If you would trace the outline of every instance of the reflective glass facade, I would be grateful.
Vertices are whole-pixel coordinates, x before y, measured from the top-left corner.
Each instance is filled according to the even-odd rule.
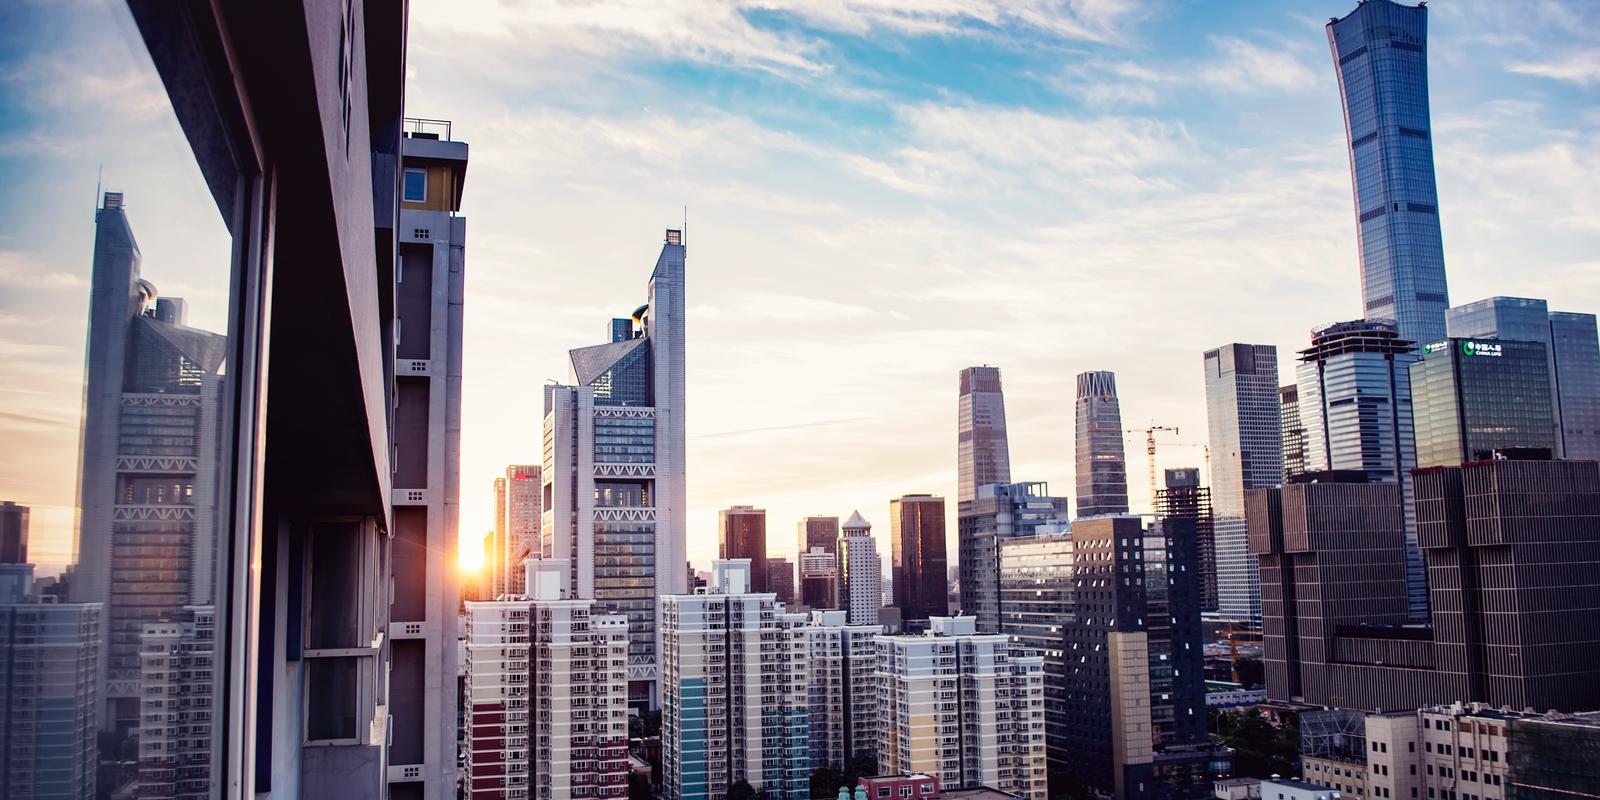
[[[978,487],[990,484],[1004,484],[1010,482],[1009,453],[1004,405],[999,368],[983,366],[963,369],[960,374],[960,388],[958,410],[958,503],[976,498]]]
[[[980,486],[975,500],[961,502],[958,516],[959,580],[962,613],[976,617],[979,632],[1000,632],[999,610],[1000,602],[998,548],[1006,539],[1031,536],[1044,525],[1053,522],[1065,523],[1068,518],[1068,502],[1066,498],[1049,497],[1048,483],[1037,482]]]
[[[654,637],[656,588],[655,525],[646,523],[601,522],[594,525],[594,579],[595,595],[603,598],[606,607],[625,615],[628,621],[630,662],[655,658]]]
[[[1128,509],[1126,469],[1120,413],[1114,374],[1108,371],[1083,372],[1077,376],[1075,401],[1077,512],[1078,517],[1126,513]]]
[[[1225,619],[1252,623],[1260,619],[1260,598],[1257,562],[1247,551],[1244,499],[1246,490],[1279,484],[1283,474],[1283,445],[1276,348],[1268,345],[1231,344],[1204,353],[1214,527],[1214,545],[1217,577],[1218,613]]]
[[[1418,467],[1456,466],[1464,462],[1492,459],[1494,451],[1509,448],[1540,448],[1553,451],[1554,441],[1546,354],[1541,343],[1498,340],[1449,339],[1427,345],[1423,359],[1411,365]]]
[[[1448,299],[1433,161],[1426,61],[1426,9],[1382,0],[1363,0],[1351,14],[1327,24],[1327,33],[1338,77],[1346,125],[1361,264],[1364,317],[1396,319],[1402,337],[1417,343],[1443,338]]]
[[[1036,535],[1002,540],[999,546],[999,632],[1008,636],[1011,641],[1043,656],[1045,673],[1045,716],[1047,751],[1054,767],[1066,766],[1067,757],[1064,748],[1066,733],[1063,638],[1064,627],[1076,623],[1074,599],[1074,550],[1070,531],[1042,531]]]

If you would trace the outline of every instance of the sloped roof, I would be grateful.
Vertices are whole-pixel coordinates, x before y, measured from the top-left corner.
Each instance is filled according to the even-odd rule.
[[[222,365],[227,352],[227,336],[198,329],[179,326],[142,316],[137,318],[137,322],[166,342],[207,374],[216,374]]]
[[[870,529],[871,525],[862,516],[857,509],[843,525],[843,529]]]
[[[571,350],[569,354],[578,385],[587,386],[602,375],[620,360],[645,343],[647,339],[641,337],[627,340]]]

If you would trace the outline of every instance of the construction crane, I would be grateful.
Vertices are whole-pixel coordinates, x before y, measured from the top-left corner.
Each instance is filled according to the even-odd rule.
[[[1179,435],[1179,429],[1174,426],[1165,426],[1153,425],[1144,429],[1124,429],[1124,433],[1146,433],[1146,448],[1148,464],[1148,474],[1151,506],[1154,513],[1157,494],[1156,440],[1155,436],[1157,432],[1170,432],[1175,435]]]

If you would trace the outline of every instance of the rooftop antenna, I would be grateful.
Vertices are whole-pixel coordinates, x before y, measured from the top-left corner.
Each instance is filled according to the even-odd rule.
[[[687,221],[687,207],[685,203],[683,207],[683,218],[681,232],[682,230],[682,239],[686,245]]]
[[[97,210],[99,210],[102,196],[103,168],[103,161],[98,165],[97,172],[97,184],[94,205]]]

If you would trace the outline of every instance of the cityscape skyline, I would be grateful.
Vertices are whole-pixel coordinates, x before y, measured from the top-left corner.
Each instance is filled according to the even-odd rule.
[[[410,107],[455,120],[503,171],[477,173],[462,212],[474,219],[474,270],[469,278],[461,540],[473,541],[492,526],[492,480],[509,464],[537,461],[537,425],[511,421],[503,402],[562,375],[565,346],[594,339],[594,318],[631,310],[639,262],[651,254],[650,236],[689,209],[690,280],[688,556],[699,564],[715,555],[715,510],[734,504],[760,505],[783,528],[813,513],[887,519],[888,499],[911,491],[957,496],[951,433],[957,413],[944,390],[960,367],[987,362],[1006,370],[1009,426],[1031,434],[1011,443],[1013,474],[1073,487],[1070,422],[1059,400],[1076,372],[1115,365],[1127,427],[1173,423],[1196,441],[1205,427],[1186,337],[1145,336],[1132,320],[1052,315],[1058,297],[1091,293],[1108,309],[1140,304],[1207,341],[1259,341],[1290,352],[1304,346],[1309,322],[1359,316],[1359,275],[1344,138],[1322,25],[1349,5],[1331,2],[1320,17],[1247,6],[1195,19],[1196,11],[1156,6],[1067,28],[998,15],[1001,42],[971,34],[977,16],[933,16],[945,38],[914,32],[905,18],[861,9],[834,21],[785,10],[787,24],[746,14],[722,24],[732,42],[773,41],[781,64],[732,48],[677,54],[668,34],[602,28],[576,65],[596,82],[618,71],[632,77],[588,103],[563,91],[502,125],[492,119],[508,103],[460,80],[486,68],[474,51],[499,52],[499,39],[477,12],[450,19],[416,8]],[[1556,31],[1542,10],[1515,20],[1489,5],[1450,5],[1430,19],[1435,159],[1453,303],[1497,295],[1561,298],[1559,311],[1600,308],[1600,290],[1575,279],[1593,266],[1592,186],[1600,166],[1582,152],[1595,135],[1594,82],[1580,67],[1582,24]],[[20,187],[41,187],[24,209],[17,191],[3,201],[19,226],[46,216],[84,221],[4,242],[7,364],[36,381],[4,390],[5,432],[36,460],[0,475],[34,511],[34,557],[46,575],[66,562],[76,427],[60,410],[75,407],[83,374],[70,340],[86,313],[89,166],[38,144],[4,163]],[[130,154],[173,130],[128,24],[98,11],[72,30],[47,11],[33,11],[19,26],[77,53],[102,50],[122,89],[94,85],[65,59],[3,91],[31,114],[31,141],[57,139],[106,162],[106,188],[127,192],[147,260],[189,284],[215,216],[168,214],[201,196],[191,158],[166,142],[138,164]],[[1007,187],[1065,203],[1048,220],[1029,215],[1015,225],[941,193],[951,173],[927,174],[928,191],[884,185],[918,177],[907,158],[868,134],[886,128],[953,164],[982,150],[988,200]],[[796,298],[776,280],[797,256],[783,255],[758,273],[745,268],[759,244],[741,230],[771,230],[783,252],[802,242],[887,279],[923,262],[928,285],[888,290],[828,267]],[[1033,147],[985,127],[985,141],[951,138],[947,124],[1004,108],[1035,137],[1074,135],[1103,167],[1053,163],[1038,183],[1019,183]],[[1052,81],[998,95],[924,64],[957,47],[997,58],[997,70],[1043,74],[1017,44],[1052,43]],[[913,57],[883,67],[892,114],[872,117],[843,90],[859,89],[872,54],[858,30],[902,42]],[[1189,309],[1190,277],[1256,275],[1268,296],[1298,295],[1299,308],[1260,308],[1252,296]],[[501,199],[531,179],[584,188],[558,205],[535,197],[533,251],[510,238]],[[559,123],[589,127],[574,161],[616,163],[588,177],[520,152],[528,137]],[[796,96],[847,107],[841,118],[870,141],[854,146],[768,107]],[[1306,115],[1275,114],[1274,142],[1254,164],[1231,160],[1232,128],[1280,106]],[[1117,279],[1091,279],[1083,265],[1174,264],[1186,242],[1198,249],[1168,291],[1150,292],[1145,269]],[[43,99],[60,85],[97,88],[96,118],[123,119],[115,137],[69,126],[88,113],[88,101]],[[1030,291],[961,296],[957,262],[976,279],[1031,278]],[[780,166],[766,186],[712,162],[709,153],[737,139],[734,162]],[[864,189],[858,201],[795,176],[817,158],[839,162],[828,183]],[[1174,83],[1172,66],[1193,66],[1199,93],[1226,113],[1199,113]],[[716,399],[748,379],[774,388],[769,402],[733,408]],[[654,165],[664,171],[625,203],[605,183]],[[1280,230],[1251,235],[1206,208],[1266,214]],[[629,122],[684,143],[676,159],[622,134]],[[927,211],[917,238],[875,243],[870,232]],[[738,87],[774,101],[741,116],[711,86]],[[569,23],[531,15],[511,22],[542,41],[570,32]],[[1211,170],[1242,166],[1233,182],[1208,189],[1204,171],[1169,169],[1183,155]],[[1092,212],[1063,186],[1084,180],[1107,189],[1106,207]],[[910,365],[895,360],[912,336],[939,343],[942,354]],[[1548,42],[1543,62],[1486,37],[1492,32]],[[1211,34],[1156,60],[1149,52],[1199,22]],[[555,276],[536,298],[522,291],[543,278],[529,263],[593,265]],[[1128,216],[1133,200],[1116,186],[1149,185],[1167,171],[1171,180],[1141,197],[1153,210]],[[1160,467],[1199,466],[1196,447],[1162,450]],[[1121,130],[1147,133],[1125,154],[1094,134]],[[550,87],[542,58],[529,56],[525,92]],[[832,331],[803,341],[792,336],[807,318],[827,319]],[[198,327],[221,327],[201,295],[189,294]],[[639,110],[662,87],[685,99],[676,107]],[[762,470],[740,470],[756,452],[785,454]],[[1173,235],[1149,236],[1159,213],[1174,221]],[[1133,480],[1129,506],[1146,507],[1144,482]],[[500,319],[528,325],[528,334],[509,338]],[[1530,198],[1502,206],[1478,198],[1504,194]],[[553,297],[586,296],[585,310],[556,303]],[[802,77],[816,65],[832,65],[826,80]],[[949,549],[954,552],[955,509],[947,505]],[[1501,263],[1529,263],[1543,268],[1503,273]],[[27,331],[42,308],[58,319]],[[1292,193],[1266,207],[1266,187]],[[665,78],[647,75],[663,63],[680,69]],[[1227,31],[1254,14],[1248,36]],[[509,313],[512,294],[533,313]],[[849,376],[872,375],[867,394]],[[696,11],[663,11],[680,24]],[[784,487],[824,474],[801,491]],[[1284,67],[1267,81],[1262,63]],[[160,207],[163,222],[139,216]],[[1118,242],[1144,237],[1129,253]]]

